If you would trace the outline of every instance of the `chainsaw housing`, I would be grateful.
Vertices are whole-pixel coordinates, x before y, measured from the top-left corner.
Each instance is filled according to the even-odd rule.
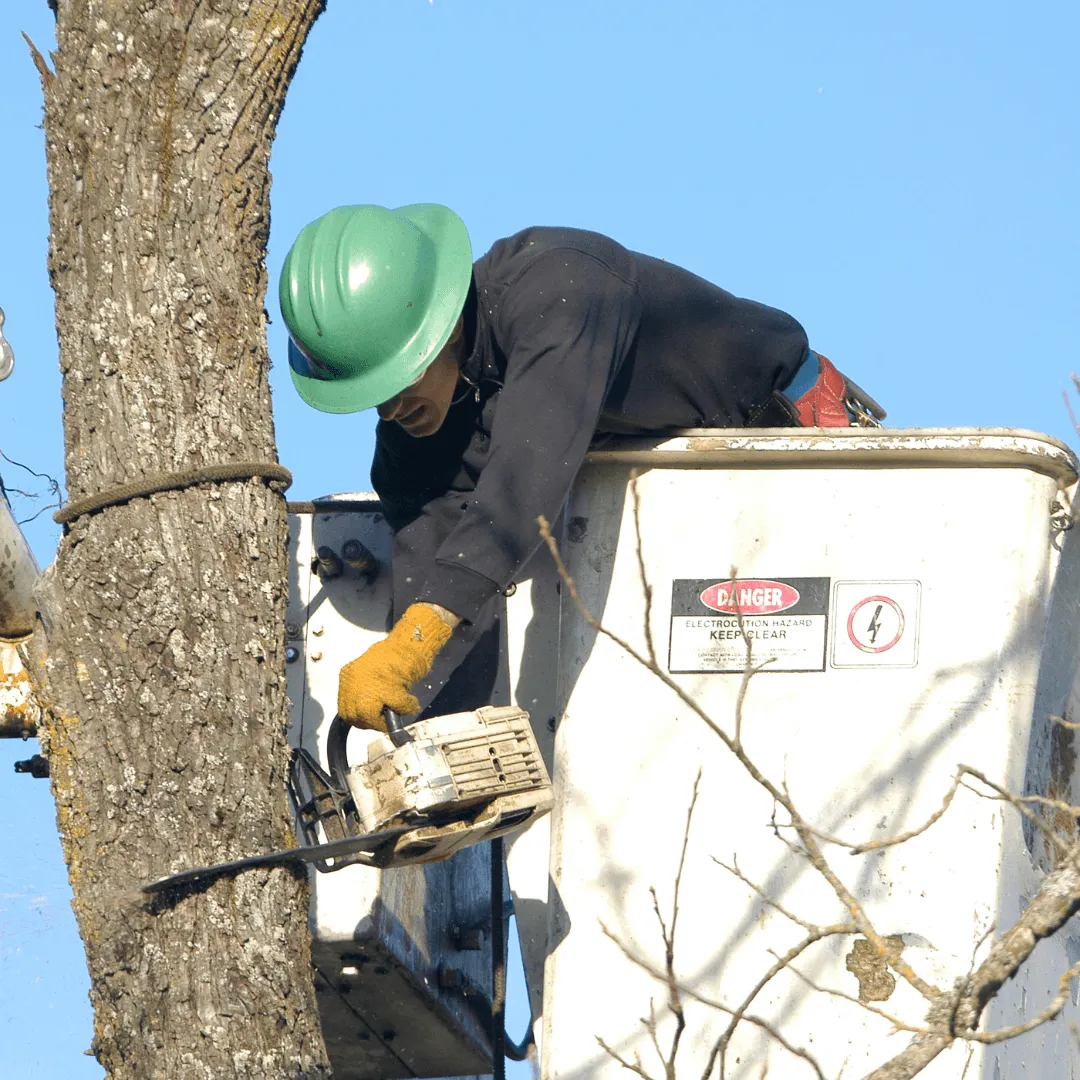
[[[388,736],[378,736],[368,744],[368,760],[349,768],[347,780],[362,832],[374,832],[390,826],[414,824],[418,827],[395,840],[388,865],[438,861],[465,847],[509,833],[551,810],[552,800],[550,781],[525,709],[509,706],[490,707],[424,720],[407,728],[412,741],[396,747]]]

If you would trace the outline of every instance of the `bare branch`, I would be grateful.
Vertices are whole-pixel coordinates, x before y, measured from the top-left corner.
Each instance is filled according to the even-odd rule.
[[[862,1080],[911,1080],[921,1072],[941,1053],[952,1043],[952,1036],[935,1031],[914,1037],[904,1051],[867,1075]],[[930,1012],[937,1011],[933,1005]]]
[[[904,1051],[867,1076],[864,1080],[910,1080],[957,1038],[978,1042],[999,1042],[1054,1018],[1063,1007],[1069,982],[1080,972],[1080,965],[1069,969],[1062,977],[1059,993],[1044,1012],[1027,1024],[998,1032],[980,1033],[976,1030],[984,1008],[1008,979],[1013,978],[1039,942],[1057,932],[1080,908],[1080,845],[1072,845],[1059,865],[1044,877],[1035,896],[1013,926],[992,945],[984,962],[948,996],[932,1003],[927,1018],[928,1035],[918,1034]]]
[[[928,1033],[926,1026],[915,1026],[903,1021],[872,1003],[864,1001],[857,997],[844,991],[822,986],[793,965],[789,965],[791,972],[813,990],[846,1001],[887,1021],[898,1031],[906,1031],[918,1034],[924,1034]]]
[[[973,1031],[983,1009],[1007,979],[1012,978],[1031,953],[1038,941],[1050,936],[1062,927],[1080,908],[1080,849],[1074,846],[1068,859],[1044,877],[1035,896],[1014,925],[999,939],[991,945],[988,955],[968,982],[967,999],[957,1011],[958,1029]]]
[[[0,458],[12,465],[23,470],[36,478],[46,481],[48,485],[48,494],[52,496],[52,501],[38,509],[31,517],[18,520],[16,524],[21,525],[29,523],[48,510],[61,505],[62,501],[61,487],[58,481],[51,475],[37,471],[7,455],[4,451],[0,449]],[[39,499],[44,496],[46,492],[30,493],[5,485],[0,477],[0,494],[13,493],[31,500]]]
[[[791,912],[761,887],[743,874],[736,861],[733,866],[729,866],[712,855],[711,860],[744,883],[766,903],[790,920],[811,933],[817,931],[820,927],[803,919]],[[841,924],[846,929],[840,932],[857,933],[859,928],[853,923]]]
[[[853,846],[850,851],[852,855],[860,854],[902,844],[924,833],[943,816],[951,804],[961,783],[963,773],[959,770],[954,776],[953,781],[940,806],[922,825],[906,832],[887,838]]]
[[[950,806],[961,783],[965,771],[959,770],[956,774],[951,785],[943,799],[941,806],[921,825],[909,831],[890,837],[857,844],[809,825],[805,826],[815,837],[823,842],[847,849],[851,855],[858,855],[902,844],[924,833],[941,818]],[[793,823],[777,823],[777,828],[793,828]]]
[[[649,1008],[649,1016],[641,1020],[650,1038],[654,1051],[664,1066],[666,1080],[675,1080],[675,1075],[673,1061],[669,1061],[665,1056],[659,1044],[658,1031],[654,1002],[650,997]],[[674,1044],[676,1050],[682,1029],[685,1025],[684,1021],[675,1035]],[[681,1018],[681,1002],[680,1004],[680,1020]]]
[[[736,600],[735,613],[738,629],[745,643],[745,664],[736,699],[734,714],[735,726],[734,745],[739,749],[742,745],[743,708],[751,677],[756,673],[752,661],[752,640],[746,632],[745,619],[740,603]],[[733,565],[729,569],[729,576],[731,583],[731,596],[737,597],[738,568]]]
[[[1075,431],[1080,435],[1080,425],[1079,425],[1069,397],[1066,390],[1062,390],[1062,397],[1069,416],[1070,421]],[[1076,377],[1074,374],[1074,381]]]
[[[634,1063],[629,1062],[603,1040],[600,1036],[596,1036],[596,1040],[600,1047],[613,1059],[624,1068],[643,1078],[643,1080],[652,1080],[652,1077],[642,1067],[639,1059]]]
[[[1061,800],[1039,795],[1033,794],[1024,796],[1013,796],[1017,801],[1024,804],[1038,805],[1057,810],[1075,818],[1080,816],[1080,807]]]
[[[825,1080],[823,1072],[813,1055],[803,1048],[796,1047],[783,1036],[767,1021],[753,1014],[745,1013],[739,1018],[741,1022],[749,1023],[763,1030],[791,1054],[804,1060],[814,1071],[819,1080]],[[689,987],[681,985],[679,990],[687,996],[700,1003],[717,1011],[730,1015],[734,1015],[734,1010],[720,1002],[710,998]],[[708,1080],[708,1074],[703,1074],[703,1080]]]
[[[1058,850],[1059,854],[1066,855],[1071,849],[1071,845],[1050,828],[1042,818],[1025,805],[1022,797],[1016,796],[987,777],[981,771],[966,765],[961,765],[961,772],[974,777],[995,793],[991,796],[968,785],[963,785],[980,797],[1008,802],[1012,805],[1042,833]]]
[[[643,590],[645,606],[644,619],[645,634],[649,660],[653,666],[658,666],[652,627],[652,589],[646,574],[642,540],[640,517],[640,494],[638,488],[638,474],[636,469],[631,472],[630,488],[633,501],[633,510],[639,578]]]
[[[858,932],[853,924],[840,924],[835,926],[810,928],[808,935],[777,960],[759,980],[734,1011],[727,1027],[713,1046],[706,1068],[702,1075],[702,1080],[708,1080],[718,1056],[720,1060],[720,1078],[725,1077],[727,1048],[739,1022],[745,1018],[747,1010],[760,992],[770,981],[811,945],[827,937]]]
[[[688,808],[679,862],[673,890],[674,896],[670,935],[672,951],[674,948],[674,944],[676,925],[679,909],[678,902],[693,816],[699,794],[699,789],[703,771],[699,767],[693,786],[691,798]]]
[[[1063,973],[1060,979],[1058,993],[1047,1007],[1039,1014],[1023,1024],[984,1033],[976,1031],[963,1034],[959,1037],[972,1041],[987,1044],[997,1043],[1009,1040],[1036,1028],[1058,1016],[1066,1003],[1069,994],[1070,982],[1080,974],[1080,961]]]
[[[746,1014],[741,1017],[742,1021],[761,1028],[790,1053],[806,1061],[814,1071],[819,1080],[825,1080],[824,1075],[816,1061],[810,1053],[804,1049],[795,1047],[789,1042],[766,1020],[751,1014]],[[602,931],[620,950],[625,958],[659,981],[666,982],[666,973],[657,968],[647,960],[635,954],[605,925],[601,923]],[[702,1004],[728,1015],[733,1015],[734,1009],[704,995],[693,988],[680,983],[678,987],[680,993]]]
[[[1064,389],[1061,393],[1073,427],[1076,432],[1080,435],[1080,426],[1067,393]],[[1071,380],[1077,393],[1080,394],[1080,379],[1075,372],[1071,374]]]
[[[1068,730],[1080,730],[1080,723],[1069,721],[1061,716],[1053,714],[1049,714],[1048,719],[1052,722]]]

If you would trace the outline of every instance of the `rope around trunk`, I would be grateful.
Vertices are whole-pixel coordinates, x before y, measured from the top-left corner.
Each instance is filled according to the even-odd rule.
[[[280,464],[264,462],[240,462],[231,464],[208,466],[172,473],[154,475],[68,504],[53,515],[54,521],[64,526],[85,515],[138,498],[206,483],[217,483],[261,478],[268,483],[280,483],[282,492],[292,484],[292,474]]]

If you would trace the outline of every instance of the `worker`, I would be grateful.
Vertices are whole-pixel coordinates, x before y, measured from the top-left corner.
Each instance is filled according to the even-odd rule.
[[[383,707],[404,715],[435,715],[489,704],[497,673],[502,599],[539,543],[538,515],[556,520],[593,437],[692,428],[807,426],[839,427],[877,423],[885,413],[814,350],[799,322],[779,310],[735,296],[678,266],[628,250],[606,236],[570,228],[532,227],[495,243],[474,265],[467,227],[451,209],[421,203],[396,209],[367,205],[338,207],[304,227],[285,259],[279,288],[292,380],[305,402],[330,414],[379,409],[371,479],[393,531],[392,586],[396,622],[388,636],[341,669],[338,713],[353,725],[384,730]]]

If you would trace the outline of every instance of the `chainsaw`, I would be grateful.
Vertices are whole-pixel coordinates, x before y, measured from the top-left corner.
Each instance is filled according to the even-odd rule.
[[[294,748],[287,787],[304,843],[297,847],[179,872],[143,886],[143,893],[161,893],[182,886],[235,875],[249,869],[303,863],[327,874],[355,864],[383,868],[439,861],[468,846],[511,833],[552,809],[551,783],[526,711],[519,708],[488,706],[476,710],[435,717],[405,727],[393,712],[384,710],[387,732],[375,734],[367,745],[367,760],[350,766],[347,755],[348,724],[335,715],[327,737],[327,772],[306,749]]]

